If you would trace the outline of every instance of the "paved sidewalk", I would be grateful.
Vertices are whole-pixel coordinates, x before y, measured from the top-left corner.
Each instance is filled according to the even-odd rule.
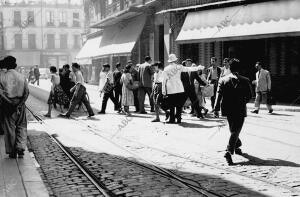
[[[23,159],[10,159],[5,153],[4,137],[2,134],[0,137],[0,196],[3,197],[45,197],[49,196],[46,188],[37,170],[33,160],[30,156],[28,150],[25,151],[25,155]]]

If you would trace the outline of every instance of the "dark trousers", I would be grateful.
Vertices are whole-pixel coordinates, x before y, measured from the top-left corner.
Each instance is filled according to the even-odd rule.
[[[107,105],[107,103],[108,99],[112,99],[111,100],[114,104],[115,106],[119,106],[119,104],[113,94],[113,93],[112,89],[111,91],[104,93],[102,101],[102,106],[101,111],[104,112],[105,112]]]
[[[33,83],[37,82],[38,87],[39,85],[39,77],[35,77],[35,82]]]
[[[139,110],[140,112],[144,112],[145,110],[144,105],[146,93],[148,95],[150,103],[151,109],[154,109],[154,106],[153,99],[151,99],[152,88],[148,87],[140,87],[138,91],[139,106]]]
[[[1,123],[0,126],[0,135],[3,135],[4,134],[4,130],[2,128]],[[0,111],[0,123],[3,121],[2,117],[3,117],[1,113],[1,109]],[[0,101],[1,103],[1,99]],[[1,108],[1,104],[0,107]]]
[[[114,109],[117,110],[121,107],[121,100],[122,92],[122,88],[115,88],[114,91],[115,100],[116,100],[118,104],[114,106]]]
[[[134,105],[136,109],[137,113],[139,110],[139,103],[138,94],[138,90],[134,90],[133,92],[134,96]]]
[[[191,91],[186,92],[186,97],[185,102],[189,97],[192,104],[192,111],[196,112],[197,117],[198,117],[202,116],[201,109],[199,105],[199,101],[195,92],[196,91],[189,90]]]
[[[6,110],[6,112],[3,116],[0,124],[5,134],[5,145],[6,153],[9,154],[14,153],[18,150],[25,150],[27,138],[27,127],[26,108],[24,104],[17,109],[10,109]]]
[[[211,98],[211,104],[213,110],[214,108],[216,96],[218,85],[218,80],[212,80],[211,82],[214,86],[214,94]]]
[[[83,103],[85,106],[87,110],[89,115],[94,115],[92,108],[91,108],[89,100],[87,98],[86,88],[82,85],[79,84],[74,93],[70,103],[70,106],[66,114],[66,115],[70,116],[75,109],[76,107],[79,103]]]
[[[167,95],[167,101],[170,107],[170,122],[174,122],[176,117],[177,120],[181,120],[182,109],[184,104],[185,100],[186,97],[184,93],[178,93],[174,94],[171,94]],[[176,110],[176,115],[175,112],[175,108]]]
[[[233,154],[236,149],[242,146],[242,143],[240,139],[239,140],[239,135],[243,126],[245,118],[246,117],[240,116],[227,116],[227,118],[231,135],[230,134],[229,142],[227,147],[227,151]]]

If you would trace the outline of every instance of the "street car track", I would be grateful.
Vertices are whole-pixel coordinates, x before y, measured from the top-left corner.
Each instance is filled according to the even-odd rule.
[[[76,165],[77,167],[88,179],[97,189],[103,196],[108,197],[117,197],[113,193],[107,190],[103,183],[101,183],[95,175],[87,168],[85,166],[70,150],[70,149],[66,147],[58,140],[56,135],[50,135],[47,133],[51,140],[53,140],[64,153],[72,162],[72,163]],[[39,123],[44,125],[46,129],[50,129],[48,128],[46,128],[45,122],[29,108],[27,106],[27,109],[36,120]]]
[[[129,164],[133,164],[151,171],[164,177],[172,180],[176,181],[182,185],[203,196],[208,197],[222,197],[225,195],[218,194],[212,191],[208,190],[200,185],[199,183],[192,180],[181,177],[170,171],[155,165],[150,162],[143,159],[149,165],[145,165],[132,160],[128,160],[119,158],[121,160]],[[106,197],[115,197],[116,195],[106,189],[106,188],[90,170],[75,156],[69,148],[65,146],[57,139],[57,135],[48,135],[60,148],[67,156],[84,174],[91,182],[100,192],[102,194]],[[43,124],[46,130],[50,131],[49,126],[36,114],[28,107],[27,108],[28,110],[39,123]],[[86,124],[90,131],[96,135],[112,143],[118,147],[124,149],[124,148],[115,143],[103,136],[98,133],[99,130],[95,131],[91,131],[94,129],[90,125]],[[71,119],[76,121],[83,122],[83,121],[75,119]]]
[[[280,184],[273,182],[269,181],[266,179],[258,177],[251,176],[246,174],[235,171],[227,168],[223,168],[217,165],[205,163],[197,160],[192,159],[189,157],[185,157],[181,155],[174,153],[170,152],[157,148],[132,140],[122,137],[118,137],[120,138],[140,145],[151,149],[154,150],[168,154],[172,156],[180,158],[186,160],[184,161],[188,161],[204,165],[210,167],[220,170],[221,170],[234,174],[251,179],[256,181],[260,181],[274,187],[277,187],[288,190],[295,193],[300,193],[300,191],[289,186]],[[99,129],[94,127],[82,120],[74,119],[72,119],[78,122],[80,122],[88,127],[92,133],[105,139],[119,147],[121,146],[117,144],[116,143],[111,141],[110,139],[103,136],[99,134],[99,132],[103,132]],[[131,152],[126,149],[122,147],[120,147],[124,150],[132,154]],[[213,158],[211,159],[215,159],[217,158]],[[136,157],[140,158],[139,156]],[[141,159],[145,160],[142,158],[141,158]]]

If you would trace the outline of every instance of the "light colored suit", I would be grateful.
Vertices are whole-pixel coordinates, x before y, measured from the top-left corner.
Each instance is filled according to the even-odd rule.
[[[260,105],[262,102],[266,103],[268,111],[272,110],[272,106],[267,103],[268,92],[271,90],[271,77],[269,71],[265,70],[266,69],[262,69],[256,73],[256,79],[255,83],[256,87],[255,91],[256,93],[255,105],[255,109],[258,110],[260,109]]]
[[[262,69],[256,73],[256,92],[268,92],[266,91],[271,90],[271,79],[269,71]]]

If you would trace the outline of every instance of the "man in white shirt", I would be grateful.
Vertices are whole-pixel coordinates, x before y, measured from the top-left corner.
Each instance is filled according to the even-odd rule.
[[[222,70],[221,77],[223,77],[231,73],[230,69],[229,58],[225,58],[224,57]]]
[[[252,113],[254,113],[258,114],[259,112],[261,102],[267,103],[266,104],[267,108],[270,114],[273,112],[272,106],[269,102],[268,104],[268,97],[271,90],[271,77],[269,71],[266,70],[262,68],[262,66],[260,62],[257,62],[255,66],[258,71],[256,74],[256,80],[252,83],[256,85],[255,93],[256,91],[255,106],[255,110],[252,111]]]
[[[119,110],[120,107],[118,102],[114,96],[113,91],[114,85],[113,74],[110,70],[110,65],[108,64],[104,64],[103,67],[103,69],[100,74],[100,79],[99,84],[100,94],[104,93],[103,94],[102,105],[101,111],[98,112],[98,114],[105,114],[106,106],[107,108],[107,103],[108,99],[112,99],[111,100],[117,108],[116,110]]]
[[[162,89],[162,93],[166,98],[167,96],[168,103],[170,106],[170,120],[166,123],[174,124],[175,122],[175,118],[177,119],[177,123],[181,123],[181,114],[183,105],[185,101],[184,87],[183,86],[181,79],[181,72],[197,71],[202,69],[204,68],[203,66],[193,67],[185,67],[176,63],[178,59],[175,54],[170,54],[168,62],[169,62],[169,65],[164,69],[163,74]],[[176,116],[175,113],[175,107],[176,109]]]
[[[218,84],[218,82],[220,78],[222,70],[221,69],[217,64],[217,59],[216,57],[212,57],[210,61],[211,65],[208,69],[209,73],[208,74],[207,80],[212,84],[214,85],[214,94],[211,98],[211,101],[212,111],[214,111],[213,109],[214,107],[216,95]]]
[[[90,105],[90,103],[88,99],[87,98],[87,94],[86,89],[84,85],[84,80],[81,70],[80,72],[80,68],[79,64],[75,63],[72,63],[72,71],[74,72],[75,86],[71,88],[70,92],[74,92],[73,96],[71,100],[70,106],[66,114],[61,114],[58,116],[62,117],[69,118],[72,113],[77,105],[82,102],[85,106],[87,110],[89,115],[88,117],[90,117],[94,116],[94,113]]]

